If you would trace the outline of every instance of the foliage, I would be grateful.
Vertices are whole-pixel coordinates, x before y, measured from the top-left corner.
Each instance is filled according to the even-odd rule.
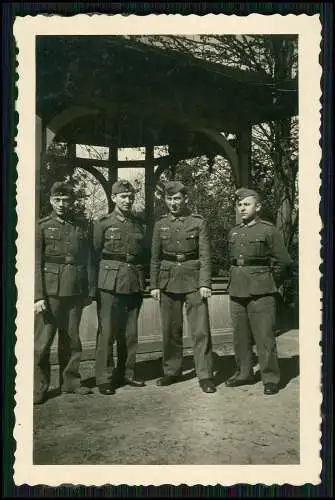
[[[267,217],[278,226],[283,234],[285,242],[290,250],[294,248],[298,227],[298,122],[295,118],[290,122],[272,123],[254,128],[253,141],[251,180],[252,184],[262,193],[264,209]],[[286,137],[281,129],[286,128]]]
[[[68,153],[66,144],[53,142],[49,148],[47,157],[42,158],[39,180],[39,216],[44,217],[49,214],[51,210],[51,206],[49,201],[51,189],[53,184],[58,181],[67,181],[73,185],[75,194],[75,200],[72,209],[73,215],[80,217],[86,217],[85,202],[85,192],[83,187],[77,180],[74,174],[74,169],[70,167],[67,157]]]

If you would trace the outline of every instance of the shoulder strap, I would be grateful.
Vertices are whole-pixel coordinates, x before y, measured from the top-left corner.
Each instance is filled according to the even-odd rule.
[[[49,215],[47,216],[42,218],[38,220],[38,224],[39,224],[48,220],[51,218],[51,215]]]
[[[98,221],[106,219],[112,214],[109,213],[101,216],[97,219]]]
[[[266,225],[273,226],[275,225],[271,222],[266,220],[260,219],[260,222]]]

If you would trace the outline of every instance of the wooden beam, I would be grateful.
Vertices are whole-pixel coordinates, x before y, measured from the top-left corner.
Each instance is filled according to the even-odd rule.
[[[146,160],[132,160],[118,161],[115,155],[115,160],[111,159],[114,157],[111,157],[107,160],[96,159],[86,158],[82,158],[76,157],[76,165],[84,168],[87,165],[98,167],[102,167],[107,168],[111,170],[115,170],[125,168],[145,168],[146,164]],[[168,156],[163,156],[165,157],[158,158],[154,160],[155,165],[166,164]],[[50,155],[55,163],[58,161],[63,164],[67,161],[69,161],[68,159],[61,157]],[[48,155],[45,157],[48,158]],[[116,176],[117,179],[117,173]]]
[[[238,135],[237,136],[237,146],[236,146],[238,158],[238,182],[236,185],[237,188],[242,187],[248,187],[250,183],[251,177],[251,141],[252,125],[246,122],[240,126]],[[236,224],[239,224],[241,222],[241,218],[236,208]]]
[[[237,187],[242,187],[240,186],[248,187],[250,183],[251,177],[251,140],[252,128],[251,124],[247,122],[241,125],[237,138],[237,149],[238,163],[239,177],[238,175],[239,182]]]
[[[112,187],[113,183],[117,181],[118,177],[118,170],[119,166],[118,161],[118,151],[117,146],[113,145],[109,147],[108,164],[108,182],[110,183],[110,187]],[[100,164],[96,166],[107,166],[102,163]]]
[[[68,165],[68,169],[71,179],[74,171],[76,158],[76,144],[70,143],[69,143],[67,147],[68,151],[68,158],[69,160]]]
[[[118,177],[118,151],[117,146],[113,145],[109,147],[108,164],[108,179],[107,184],[108,188],[108,193],[107,197],[108,201],[108,209],[111,213],[114,209],[114,204],[111,198],[112,186],[117,181]],[[99,166],[104,166],[103,164]]]
[[[235,181],[236,185],[238,185],[240,181],[239,176],[239,162],[236,150],[230,145],[228,141],[223,134],[216,130],[205,127],[201,127],[196,129],[198,131],[203,133],[215,142],[221,146],[226,157],[231,164],[233,176]]]
[[[76,156],[76,144],[70,143],[68,145],[68,157],[70,158],[70,162],[71,161],[75,160]]]
[[[41,118],[36,115],[35,120],[35,182],[35,215],[36,219],[39,219],[40,203],[40,177],[41,165],[43,157],[43,154],[45,146],[45,131],[43,127],[43,123]]]
[[[150,234],[153,227],[154,221],[154,191],[155,185],[154,162],[154,147],[151,143],[146,146],[145,172],[145,211],[146,221],[148,228]]]
[[[72,121],[82,116],[98,114],[99,110],[90,108],[87,108],[83,106],[72,106],[65,109],[60,113],[53,117],[51,121],[45,126],[49,131],[48,138],[47,136],[46,151],[48,149],[55,137],[59,130]]]

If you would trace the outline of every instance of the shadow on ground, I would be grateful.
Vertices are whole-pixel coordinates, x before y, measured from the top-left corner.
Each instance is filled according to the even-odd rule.
[[[136,377],[144,381],[148,381],[157,379],[163,375],[162,368],[162,357],[156,359],[150,360],[140,361],[136,363]],[[193,356],[185,356],[183,360],[183,371],[188,372],[183,374],[180,381],[190,380],[196,376],[194,367],[194,363]],[[87,387],[92,388],[96,387],[96,382],[94,377],[90,377],[90,378],[83,380],[82,385]]]
[[[219,386],[225,382],[228,378],[234,374],[236,367],[234,356],[219,356],[215,355],[215,365],[217,371],[214,378],[216,385]],[[295,355],[288,358],[280,358],[279,363],[281,375],[280,388],[284,388],[293,379],[299,376],[299,356]],[[259,382],[261,379],[260,371],[258,369],[255,373],[255,383]],[[254,366],[258,364],[257,356],[254,354]]]
[[[233,375],[236,369],[235,359],[233,355],[219,355],[214,352],[214,369],[215,375],[214,380],[216,385],[218,386],[225,382],[229,377]],[[138,362],[136,366],[136,373],[138,378],[145,381],[154,380],[162,376],[162,358],[153,360],[149,360]],[[281,373],[281,381],[280,385],[282,389],[293,379],[299,375],[299,356],[296,355],[289,358],[280,358],[279,361]],[[181,382],[195,378],[196,374],[194,366],[194,360],[192,355],[184,356],[183,365],[183,371],[185,371],[181,379]],[[94,376],[82,381],[84,386],[91,388],[95,388],[96,384]],[[261,379],[259,369],[255,374],[255,384]],[[254,366],[258,364],[257,356],[254,356]]]

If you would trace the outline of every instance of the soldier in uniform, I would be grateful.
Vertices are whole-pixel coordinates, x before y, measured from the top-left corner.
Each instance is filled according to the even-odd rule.
[[[135,196],[134,187],[127,180],[120,180],[112,185],[112,199],[115,204],[114,212],[100,218],[94,225],[93,244],[93,252],[97,270],[96,284],[97,292],[91,297],[97,299],[99,327],[96,352],[96,381],[100,394],[109,395],[115,394],[116,387],[126,384],[135,387],[144,387],[144,382],[136,379],[134,373],[138,340],[138,318],[143,299],[144,283],[144,275],[145,245],[146,238],[144,226],[131,212]],[[113,355],[113,343],[117,340],[117,353],[118,357],[117,370],[115,371]]]
[[[277,355],[275,333],[274,333],[276,314],[276,295],[280,284],[291,264],[291,259],[286,249],[281,235],[273,224],[259,218],[261,204],[259,194],[252,189],[242,188],[236,191],[238,211],[242,221],[229,232],[229,249],[231,264],[229,289],[231,308],[231,313],[234,332],[234,345],[237,371],[231,378],[226,381],[226,386],[233,387],[254,383],[252,352],[252,342],[254,338],[257,350],[262,380],[264,385],[264,394],[270,395],[278,392],[280,379],[280,373]]]
[[[212,350],[207,299],[211,296],[211,271],[210,248],[206,224],[202,216],[191,213],[187,207],[188,200],[185,186],[179,182],[169,182],[165,187],[165,200],[169,213],[158,220],[154,228],[151,257],[151,296],[160,302],[160,306],[163,335],[163,366],[164,376],[157,380],[157,386],[166,386],[176,382],[182,377],[182,360],[183,306],[185,303],[190,332],[192,337],[196,371],[201,389],[207,393],[217,392],[212,377]]]
[[[92,392],[85,387],[81,386],[79,371],[82,347],[79,335],[79,325],[83,307],[88,303],[89,285],[88,269],[89,263],[90,231],[87,223],[74,217],[71,212],[74,196],[72,188],[69,184],[62,182],[57,182],[52,186],[50,200],[53,210],[50,215],[38,221],[36,229],[35,302],[34,369],[34,405],[45,401],[50,381],[50,348],[57,332],[59,336],[58,351],[60,367],[60,384],[62,392],[84,395]]]

